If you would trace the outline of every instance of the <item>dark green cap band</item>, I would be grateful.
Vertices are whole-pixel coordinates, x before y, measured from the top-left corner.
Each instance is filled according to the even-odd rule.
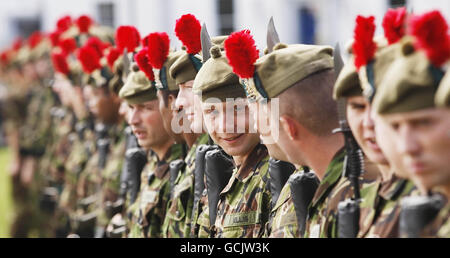
[[[204,102],[209,98],[217,98],[221,100],[223,102],[225,102],[227,98],[246,98],[246,94],[243,88],[240,84],[233,84],[231,85],[226,85],[222,87],[216,88],[212,90],[204,92],[202,92],[202,102]]]

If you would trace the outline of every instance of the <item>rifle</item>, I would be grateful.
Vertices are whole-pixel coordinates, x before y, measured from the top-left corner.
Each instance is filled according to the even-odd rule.
[[[436,194],[432,195],[430,194],[426,196],[414,196],[406,197],[401,200],[400,225],[400,236],[406,238],[415,238],[422,237],[422,233],[424,228],[433,221],[436,216],[444,205],[445,201],[441,195]]]
[[[344,136],[346,155],[344,162],[344,167],[343,176],[347,177],[351,183],[354,194],[354,199],[344,200],[338,204],[338,216],[337,220],[338,226],[338,238],[352,238],[356,237],[359,230],[359,221],[360,213],[359,204],[360,200],[359,179],[364,167],[364,159],[363,154],[353,135],[346,118],[346,99],[342,99],[338,101],[338,112],[340,128],[333,130],[333,133],[341,132]],[[337,77],[343,66],[343,62],[340,53],[339,44],[335,48],[334,56],[335,72]]]
[[[270,177],[270,189],[272,197],[272,208],[274,208],[278,199],[282,189],[292,173],[295,171],[295,166],[291,163],[271,158],[270,157],[268,170]]]
[[[127,167],[127,160],[125,157],[123,163],[120,177],[119,194],[119,198],[125,199],[128,191],[129,190],[128,179],[129,177]],[[137,146],[137,144],[133,146],[134,141],[136,138],[132,133],[130,126],[126,127],[124,131],[125,133],[125,152],[132,148]]]
[[[198,216],[199,210],[200,200],[205,188],[205,184],[204,180],[205,176],[205,167],[206,165],[205,156],[208,151],[219,148],[217,146],[211,145],[202,144],[197,148],[196,152],[196,156],[194,174],[194,190],[193,213],[194,216]],[[198,228],[195,228],[193,232],[197,232]],[[195,227],[199,226],[196,223]]]
[[[169,181],[170,181],[171,196],[171,200],[174,196],[175,182],[180,172],[184,168],[185,164],[184,160],[180,159],[176,159],[178,160],[171,161],[169,165],[169,169],[170,177]]]
[[[308,208],[320,183],[319,179],[317,177],[313,172],[309,172],[309,168],[300,173],[294,173],[289,177],[288,182],[290,186],[292,198],[296,214],[300,235],[303,236],[305,231],[307,215],[308,215]]]
[[[128,182],[129,189],[130,193],[130,204],[134,203],[136,199],[140,189],[141,179],[141,173],[147,161],[146,151],[136,147],[126,151],[125,159],[126,159],[125,165],[126,163],[126,173],[128,177],[126,181]]]
[[[206,165],[205,166],[206,182],[208,197],[209,212],[209,216],[211,228],[211,237],[214,237],[215,233],[215,228],[214,226],[217,214],[217,207],[220,195],[222,191],[228,183],[232,175],[235,166],[233,161],[223,150],[219,149],[215,149],[207,152],[205,156]]]

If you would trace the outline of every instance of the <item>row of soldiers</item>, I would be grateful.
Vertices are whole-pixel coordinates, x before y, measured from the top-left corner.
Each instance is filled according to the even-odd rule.
[[[8,97],[2,100],[3,125],[14,159],[11,168],[17,217],[11,231],[13,237],[147,237],[238,238],[281,237],[450,237],[449,211],[450,175],[448,164],[450,149],[450,76],[446,71],[450,58],[450,37],[447,23],[439,11],[416,14],[408,13],[405,8],[388,9],[382,21],[384,35],[375,37],[375,17],[357,16],[353,39],[345,50],[348,61],[343,63],[339,46],[292,44],[281,44],[272,19],[269,22],[266,48],[261,56],[250,32],[245,30],[222,36],[210,37],[205,27],[191,14],[182,15],[176,22],[175,33],[183,49],[172,49],[167,32],[153,32],[142,38],[134,26],[121,26],[114,30],[97,25],[89,16],[81,16],[74,20],[68,16],[59,19],[55,30],[47,35],[37,32],[32,34],[26,42],[18,41],[1,55],[1,80],[8,90]]]

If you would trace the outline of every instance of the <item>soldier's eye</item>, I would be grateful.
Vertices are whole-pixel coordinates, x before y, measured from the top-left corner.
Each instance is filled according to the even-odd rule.
[[[358,110],[364,110],[366,106],[365,104],[354,103],[350,103],[350,107],[353,109]]]

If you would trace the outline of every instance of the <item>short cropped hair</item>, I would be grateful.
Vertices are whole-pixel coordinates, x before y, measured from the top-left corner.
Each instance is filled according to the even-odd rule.
[[[279,95],[280,109],[280,115],[289,115],[305,127],[312,133],[319,136],[323,136],[330,135],[332,132],[338,125],[337,102],[333,100],[332,96],[335,79],[334,69],[328,69],[312,74],[296,83],[291,87],[286,90]]]

